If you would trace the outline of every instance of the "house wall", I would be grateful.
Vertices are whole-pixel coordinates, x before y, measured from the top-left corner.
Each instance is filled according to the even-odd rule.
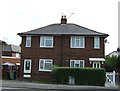
[[[92,57],[100,57],[104,58],[104,38],[101,38],[100,41],[100,45],[101,43],[100,47],[102,48],[98,49],[94,49],[93,47],[94,43],[92,42],[94,42],[94,38],[93,36],[85,37],[85,48],[70,48],[70,36],[54,36],[54,47],[52,48],[40,48],[40,39],[39,41],[40,37],[39,36],[35,36],[30,39],[32,39],[32,43],[30,44],[32,44],[30,48],[26,48],[25,45],[25,37],[26,36],[22,37],[22,43],[21,48],[22,46],[21,55],[21,68],[20,75],[21,79],[23,77],[23,73],[24,59],[32,59],[32,68],[31,79],[38,79],[36,80],[44,79],[48,79],[52,78],[52,76],[51,72],[44,72],[38,71],[39,67],[39,59],[45,59],[50,58],[48,59],[53,59],[53,64],[59,66],[69,66],[70,62],[70,60],[85,60],[85,67],[91,67],[92,65],[91,63],[90,65],[89,59],[90,57],[94,58]]]

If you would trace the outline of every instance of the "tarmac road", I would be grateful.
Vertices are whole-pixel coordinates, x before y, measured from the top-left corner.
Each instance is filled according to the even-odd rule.
[[[42,89],[35,89],[21,88],[5,88],[1,91],[120,91],[116,89],[74,89],[70,90],[72,89],[62,90],[64,89],[60,90],[50,90],[46,89],[48,90]]]
[[[93,86],[85,86],[71,85],[62,85],[48,84],[42,84],[38,83],[40,84],[36,83],[29,82],[19,81],[8,81],[10,80],[6,81],[7,80],[3,81],[2,80],[2,84],[3,90],[2,91],[120,91],[120,90],[118,90],[118,87],[107,87]]]

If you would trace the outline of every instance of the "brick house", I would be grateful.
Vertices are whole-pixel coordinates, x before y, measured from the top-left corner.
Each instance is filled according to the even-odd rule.
[[[21,47],[16,45],[11,44],[9,45],[4,45],[2,48],[2,63],[10,62],[11,63],[18,65],[20,65],[20,59],[21,51]]]
[[[2,54],[1,55],[2,70],[2,76],[4,79],[8,79],[8,75],[7,72],[13,70],[15,70],[17,73],[17,78],[19,76],[19,72],[20,62],[21,48],[21,47],[16,45],[10,44],[11,45],[5,44],[3,41],[1,44],[1,50],[0,50]]]
[[[22,37],[21,49],[21,66],[20,75],[21,79],[37,80],[50,79],[52,78],[51,70],[51,66],[54,65],[60,66],[75,67],[90,67],[99,68],[104,67],[104,63],[105,59],[104,58],[104,53],[105,49],[104,40],[108,35],[108,34],[97,32],[87,28],[81,26],[76,24],[71,23],[67,23],[67,21],[66,16],[62,16],[61,21],[61,23],[48,25],[48,26],[43,27],[33,30],[26,32],[18,33],[18,35]]]

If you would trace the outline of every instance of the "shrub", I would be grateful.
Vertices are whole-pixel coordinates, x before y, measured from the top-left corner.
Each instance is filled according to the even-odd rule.
[[[105,59],[105,64],[106,66],[105,67],[106,71],[110,72],[108,71],[114,71],[117,66],[118,68],[118,64],[120,64],[119,61],[119,57],[115,56],[109,57],[111,56],[106,56]]]
[[[74,77],[75,81],[75,84],[78,85],[93,85],[100,86],[104,86],[106,78],[106,73],[105,69],[100,68],[102,69],[88,68],[76,68],[62,67],[57,67],[52,70],[52,71],[54,78],[55,83],[60,84],[68,84],[69,80],[69,76],[70,76]]]

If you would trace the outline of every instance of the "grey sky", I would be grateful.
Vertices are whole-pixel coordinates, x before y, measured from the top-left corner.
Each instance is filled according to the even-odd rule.
[[[70,16],[68,19],[69,24],[70,23],[74,23],[88,28],[96,31],[109,34],[110,36],[107,38],[109,42],[109,44],[106,44],[106,48],[105,53],[108,54],[108,53],[116,50],[118,46],[118,1],[120,0],[4,0],[0,1],[0,9],[1,13],[0,18],[0,29],[1,33],[0,34],[0,38],[1,40],[5,40],[7,43],[12,44],[18,45],[21,43],[21,39],[17,34],[17,33],[24,32],[35,29],[41,27],[51,24],[55,23],[59,23],[62,13],[64,13],[67,17]],[[71,13],[75,13],[72,16],[71,15],[70,17]]]

